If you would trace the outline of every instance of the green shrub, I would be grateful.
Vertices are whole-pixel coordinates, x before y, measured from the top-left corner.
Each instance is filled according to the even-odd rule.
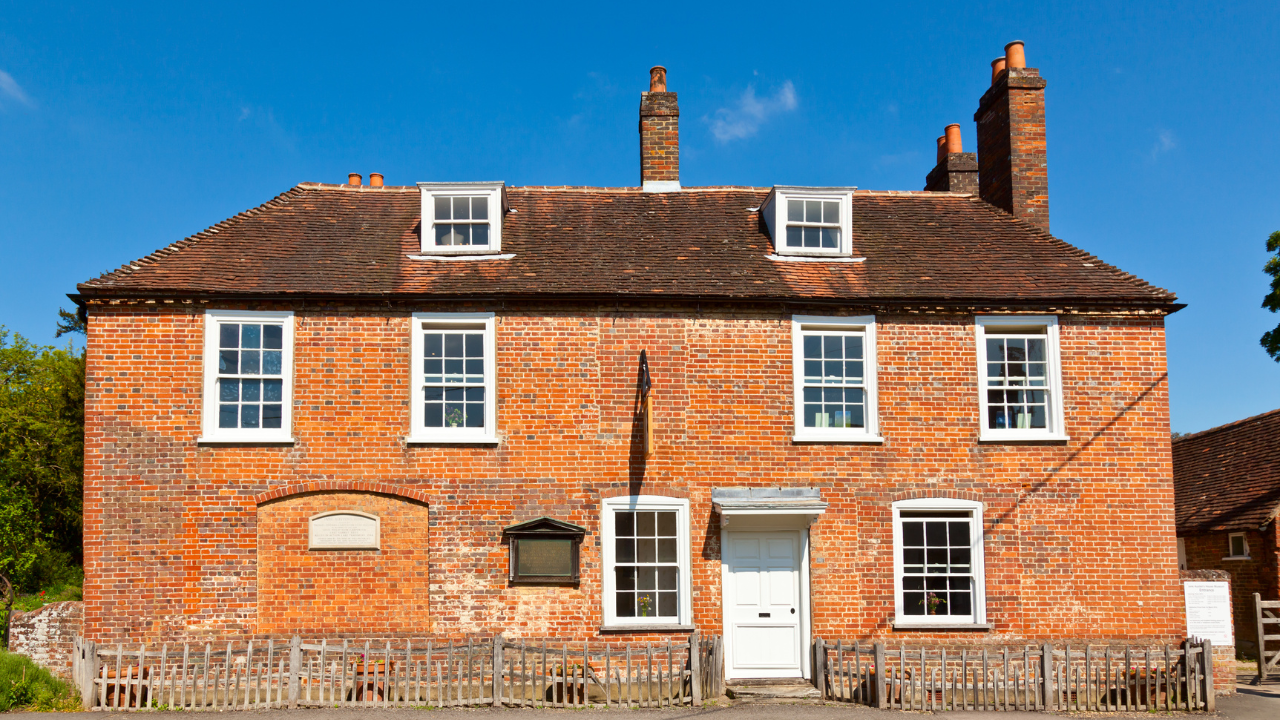
[[[79,709],[79,703],[70,686],[24,656],[0,651],[0,711],[19,709],[46,711]]]

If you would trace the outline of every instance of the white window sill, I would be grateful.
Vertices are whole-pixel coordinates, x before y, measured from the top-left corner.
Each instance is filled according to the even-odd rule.
[[[891,628],[895,631],[910,631],[917,630],[940,631],[989,631],[993,629],[993,625],[988,623],[956,622],[935,622],[925,623],[896,621]]]
[[[1070,440],[1069,435],[1040,431],[1014,432],[1002,431],[982,431],[979,438],[979,442],[999,443],[1004,442],[1044,441],[1063,442]]]
[[[515,257],[515,253],[504,253],[496,252],[480,253],[472,252],[464,254],[452,253],[412,254],[405,256],[410,259],[415,260],[457,262],[493,260],[508,260]]]
[[[1247,555],[1241,556],[1226,556],[1221,559],[1227,561],[1235,561],[1252,560],[1253,558]]]
[[[694,625],[684,625],[676,622],[668,623],[658,623],[616,624],[618,623],[604,625],[599,627],[599,632],[691,632],[695,630]]]
[[[880,444],[884,442],[884,437],[863,433],[835,433],[805,432],[793,434],[792,441],[796,443],[839,443],[862,444]]]
[[[224,436],[201,436],[196,439],[197,445],[292,445],[296,443],[296,439],[286,434],[277,435],[243,436],[230,437]]]
[[[405,437],[405,443],[412,445],[454,445],[459,444],[496,445],[500,443],[499,437],[489,435],[465,434],[457,435],[418,435]]]
[[[774,261],[822,262],[860,263],[865,262],[866,257],[853,257],[837,255],[804,255],[782,254],[768,254],[767,259]]]

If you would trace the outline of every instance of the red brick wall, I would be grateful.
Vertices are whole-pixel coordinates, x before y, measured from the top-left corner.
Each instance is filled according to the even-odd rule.
[[[1049,232],[1050,227],[1047,173],[1047,155],[1045,101],[1046,82],[1035,68],[1009,68],[983,96],[974,118],[977,124],[980,197],[988,202]]]
[[[641,181],[679,181],[679,111],[676,92],[648,92],[642,94],[639,125],[641,158]]]
[[[1245,533],[1250,552],[1250,560],[1225,560],[1229,553],[1229,532],[1213,533],[1183,537],[1188,570],[1221,570],[1229,573],[1231,580],[1234,629],[1238,651],[1243,657],[1256,658],[1256,630],[1254,593],[1261,593],[1264,599],[1280,599],[1280,591],[1277,587],[1280,544],[1276,529],[1277,523],[1271,522],[1261,531],[1249,531]]]
[[[83,633],[83,603],[74,601],[63,601],[49,604],[29,612],[12,611],[9,621],[9,651],[26,656],[56,675],[65,679],[71,679],[75,637]]]
[[[1163,326],[1160,318],[1063,315],[1060,319],[1068,443],[979,443],[972,315],[879,315],[881,445],[793,444],[790,314],[672,307],[661,313],[621,312],[608,308],[497,310],[499,446],[408,446],[409,316],[405,311],[296,307],[294,446],[199,446],[202,312],[183,306],[92,306],[89,326],[86,485],[86,634],[104,642],[238,632],[283,632],[294,621],[331,634],[350,628],[330,608],[282,623],[281,611],[262,609],[258,548],[272,510],[260,508],[254,497],[274,488],[313,481],[372,481],[418,490],[429,505],[428,572],[397,580],[394,596],[427,592],[434,632],[448,634],[502,632],[522,638],[594,636],[601,623],[600,497],[647,493],[691,499],[694,620],[705,632],[720,633],[719,519],[710,506],[712,486],[818,487],[831,506],[811,529],[813,633],[825,637],[921,638],[926,632],[894,632],[890,502],[907,497],[945,495],[986,501],[987,615],[995,630],[960,637],[997,644],[1023,638],[1179,639],[1184,628],[1175,550]],[[545,514],[587,527],[580,587],[508,587],[501,528]],[[646,460],[633,414],[637,355],[647,348],[655,385],[656,454]],[[391,622],[364,630],[385,636],[407,628]],[[280,549],[280,559],[300,556],[296,544]],[[380,593],[381,579],[361,586]]]

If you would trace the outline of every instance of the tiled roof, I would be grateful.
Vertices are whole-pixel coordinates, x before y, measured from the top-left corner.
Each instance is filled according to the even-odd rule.
[[[512,212],[504,216],[502,250],[513,259],[443,263],[409,258],[419,253],[420,197],[417,187],[352,188],[338,185],[302,184],[264,204],[78,287],[85,296],[241,294],[299,294],[449,296],[535,295],[884,301],[968,301],[1134,303],[1165,306],[1176,298],[969,195],[916,192],[854,192],[852,203],[853,256],[867,258],[863,263],[791,262],[768,259],[772,246],[758,211],[768,188],[690,188],[676,193],[643,193],[637,189],[513,187],[506,190]]]
[[[1172,455],[1175,486],[1176,523],[1179,533],[1256,529],[1275,517],[1280,509],[1280,410],[1276,410],[1174,440]]]

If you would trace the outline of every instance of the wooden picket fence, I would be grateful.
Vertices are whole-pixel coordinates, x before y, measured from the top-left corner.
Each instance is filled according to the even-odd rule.
[[[86,709],[130,711],[147,708],[217,711],[307,707],[413,707],[510,706],[570,708],[611,706],[641,708],[696,706],[722,692],[723,645],[719,636],[703,637],[697,633],[679,643],[530,642],[505,640],[501,635],[489,639],[353,642],[349,641],[241,641],[105,647],[77,638],[72,672]]]
[[[814,640],[816,676],[824,700],[855,703],[879,708],[924,711],[1045,711],[1125,712],[1215,709],[1211,642],[1188,640],[1178,647],[1053,646],[1049,644],[1011,649],[920,647],[887,648],[883,643],[866,644]]]
[[[1263,600],[1260,593],[1254,593],[1258,657],[1258,676],[1254,683],[1260,683],[1267,680],[1268,674],[1272,672],[1280,672],[1280,648],[1268,650],[1267,643],[1280,641],[1280,632],[1267,633],[1267,626],[1271,625],[1280,631],[1280,617],[1274,611],[1280,611],[1280,600]]]

